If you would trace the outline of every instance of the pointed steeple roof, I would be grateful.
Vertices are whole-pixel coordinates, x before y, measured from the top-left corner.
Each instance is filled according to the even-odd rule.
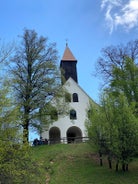
[[[66,42],[66,46],[62,59],[62,61],[77,61],[73,54],[72,53],[69,47],[68,48],[68,44]]]
[[[76,81],[76,83],[78,82],[77,77],[77,69],[76,64],[77,66],[77,61],[76,59],[69,48],[67,43],[66,42],[66,47],[61,61],[60,64],[60,68],[62,69],[61,72],[65,80],[65,81],[64,81],[62,81],[63,85],[66,80],[67,81],[70,77],[75,81]]]

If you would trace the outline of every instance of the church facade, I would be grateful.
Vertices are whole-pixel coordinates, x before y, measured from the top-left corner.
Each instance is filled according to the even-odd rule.
[[[62,84],[66,90],[68,95],[69,112],[65,115],[61,116],[63,115],[58,116],[58,119],[48,126],[46,130],[43,131],[41,135],[44,139],[48,139],[51,143],[54,142],[61,142],[68,143],[76,141],[82,141],[82,137],[87,137],[87,131],[85,126],[85,122],[87,117],[87,111],[90,105],[90,102],[94,103],[92,100],[83,89],[79,86],[78,82],[77,69],[77,61],[73,54],[67,44],[62,58],[60,63],[60,67],[63,72],[64,80],[62,80]]]

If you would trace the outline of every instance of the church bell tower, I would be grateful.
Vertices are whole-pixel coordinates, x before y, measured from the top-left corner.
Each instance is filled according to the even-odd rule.
[[[77,61],[73,54],[72,53],[69,47],[68,48],[68,44],[66,44],[66,47],[62,58],[60,64],[61,73],[63,77],[62,80],[62,84],[64,84],[70,77],[77,83],[78,83],[77,70],[77,66],[76,68],[77,62]]]

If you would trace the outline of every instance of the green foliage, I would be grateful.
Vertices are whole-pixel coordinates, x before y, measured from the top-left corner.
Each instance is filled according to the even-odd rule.
[[[16,102],[20,106],[22,114],[22,125],[24,132],[24,142],[28,141],[29,127],[39,128],[40,124],[36,119],[36,115],[38,115],[39,109],[43,109],[48,102],[57,95],[57,92],[61,86],[60,79],[60,74],[59,69],[57,65],[57,52],[55,43],[48,43],[48,39],[42,36],[38,36],[38,35],[34,30],[30,30],[26,29],[23,34],[20,46],[17,48],[15,53],[11,61],[11,66],[10,70],[12,75],[12,85],[14,89],[14,93],[16,98]],[[37,118],[38,119],[39,115]]]
[[[106,84],[107,84],[105,89],[104,96],[102,96],[101,106],[100,113],[104,113],[103,122],[104,122],[104,126],[106,130],[106,147],[109,157],[116,157],[117,163],[120,162],[127,167],[127,165],[138,151],[138,118],[137,120],[138,114],[138,68],[137,61],[138,51],[137,53],[138,47],[138,40],[129,42],[126,46],[121,45],[117,46],[110,46],[102,50],[102,56],[98,60],[98,70],[105,80]],[[91,122],[95,121],[93,118]]]
[[[94,109],[94,107],[91,107],[91,111],[88,114],[89,120],[87,123],[88,135],[90,136],[97,146],[98,153],[99,152],[103,154],[107,153],[110,160],[114,157],[115,158],[117,162],[121,162],[123,164],[128,164],[136,154],[138,150],[137,151],[138,141],[138,123],[137,119],[134,114],[134,105],[130,106],[128,102],[126,97],[122,94],[117,97],[114,97],[110,92],[109,94],[105,93],[102,97],[101,105],[98,109]]]
[[[0,181],[2,184],[21,183],[26,183],[24,184],[33,183],[31,184],[38,182],[40,178],[39,177],[39,169],[37,164],[31,159],[31,155],[30,148],[29,149],[28,145],[23,145],[11,142],[12,141],[0,141],[0,150],[1,154],[0,159]]]
[[[103,144],[105,141],[106,135],[105,137],[106,129],[104,122],[105,123],[104,121],[103,123],[103,118],[104,114],[101,111],[101,107],[96,107],[95,109],[91,103],[90,111],[89,109],[88,114],[88,120],[86,121],[86,125],[88,133],[88,135],[92,140],[92,142],[94,142],[96,147],[97,147],[98,152],[99,151],[103,151],[101,152],[105,151],[102,149],[104,149]]]
[[[36,116],[36,119],[40,120],[41,124],[39,125],[42,125],[37,128],[40,132],[45,131],[49,125],[50,123],[54,123],[52,122],[58,120],[59,117],[62,116],[66,115],[68,113],[69,109],[69,102],[67,102],[65,98],[66,90],[63,88],[62,88],[58,90],[54,98],[52,98],[49,102],[44,104],[42,108],[40,108],[39,112]]]
[[[31,151],[28,145],[22,145],[21,143],[22,138],[20,134],[21,130],[20,123],[20,112],[18,108],[13,105],[13,97],[11,100],[11,98],[8,87],[5,87],[0,89],[0,182],[1,184],[22,183],[26,183],[26,184],[30,183],[34,183],[39,180],[37,180],[39,171],[37,165],[31,158]],[[35,175],[35,179],[34,181],[34,177]]]
[[[107,166],[106,158],[102,158],[104,163],[103,167],[99,167],[98,162],[98,157],[96,153],[94,148],[94,144],[83,143],[79,144],[67,144],[47,145],[43,146],[33,147],[33,152],[32,156],[36,161],[37,163],[41,163],[41,172],[46,173],[45,175],[44,173],[41,179],[46,178],[46,181],[42,182],[43,181],[39,180],[39,183],[43,184],[44,183],[55,184],[59,183],[62,184],[115,184],[119,183],[120,184],[128,184],[132,183],[135,184],[137,183],[138,165],[138,160],[136,159],[135,158],[135,162],[131,162],[130,167],[130,172],[124,173],[120,171],[119,172],[115,172],[115,170],[109,170]]]
[[[123,92],[126,97],[130,105],[133,102],[135,102],[135,113],[137,113],[138,101],[138,67],[136,63],[133,62],[135,61],[129,58],[130,57],[125,57],[123,65],[121,68],[114,66],[112,72],[112,79],[110,85],[111,86],[110,90],[117,96],[118,94]]]
[[[16,136],[18,136],[18,132],[19,128],[18,129],[19,123],[19,115],[20,117],[19,109],[13,105],[13,98],[11,101],[11,99],[8,87],[4,86],[6,87],[0,89],[0,140],[6,141],[10,140],[13,141],[17,141]]]
[[[122,95],[121,94],[117,100],[117,105],[118,105],[116,110],[118,115],[116,119],[117,128],[118,134],[118,144],[117,146],[118,148],[116,156],[122,163],[129,163],[138,150],[137,151],[138,141],[138,121],[135,115],[134,114],[134,106],[130,106],[126,98]]]
[[[71,102],[71,94],[66,92],[65,95],[65,101],[67,102]]]

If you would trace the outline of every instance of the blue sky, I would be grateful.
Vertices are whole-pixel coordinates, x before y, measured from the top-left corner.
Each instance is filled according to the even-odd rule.
[[[93,70],[94,71],[97,58],[100,56],[101,50],[103,48],[110,45],[116,45],[121,43],[125,44],[127,42],[138,38],[138,0],[5,0],[1,1],[0,8],[0,38],[6,42],[13,41],[13,40],[18,43],[19,39],[18,35],[22,35],[24,28],[30,29],[34,29],[38,34],[49,38],[49,42],[56,42],[59,53],[59,62],[62,57],[65,48],[66,40],[68,38],[68,44],[71,50],[78,61],[77,67],[78,71],[78,76],[79,84],[88,94],[94,100],[98,102],[101,81],[98,79],[92,76]]]

